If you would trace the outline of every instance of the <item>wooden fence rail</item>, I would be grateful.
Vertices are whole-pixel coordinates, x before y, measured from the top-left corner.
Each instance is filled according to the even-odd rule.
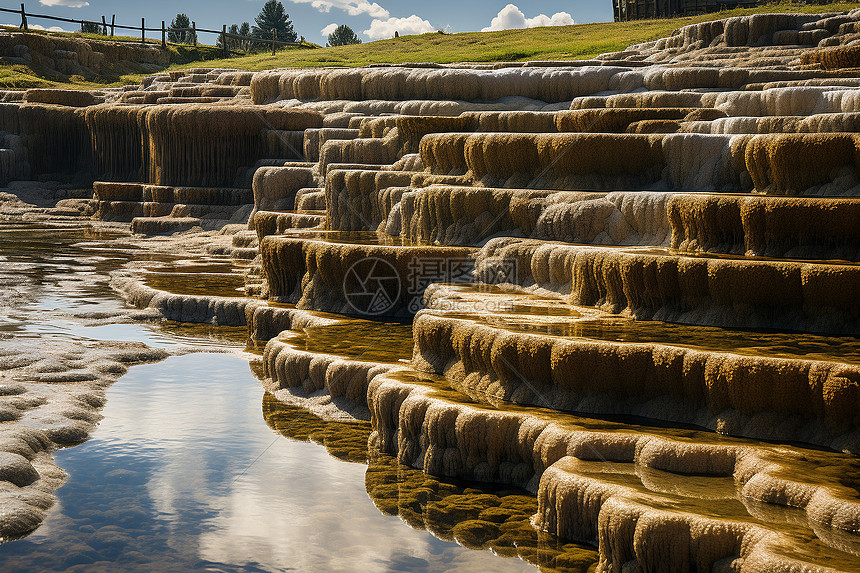
[[[41,19],[80,25],[89,24],[98,26],[103,30],[103,34],[107,36],[107,29],[110,28],[110,37],[114,37],[116,29],[140,32],[140,43],[146,43],[146,32],[161,32],[161,47],[165,49],[168,43],[175,43],[166,41],[168,32],[190,32],[190,36],[194,46],[197,47],[197,33],[206,33],[218,35],[221,41],[221,45],[226,57],[230,52],[227,43],[228,38],[251,44],[271,46],[274,54],[276,47],[295,47],[302,46],[302,42],[285,42],[275,39],[275,35],[270,39],[251,36],[245,36],[228,33],[226,24],[219,31],[196,27],[196,22],[192,22],[192,27],[184,28],[170,28],[165,26],[165,21],[161,21],[161,28],[147,28],[145,18],[141,18],[141,26],[131,26],[116,24],[116,14],[112,15],[110,26],[103,15],[100,22],[88,20],[79,20],[43,14],[29,13],[25,11],[25,4],[21,3],[20,10],[5,8],[0,8],[0,13],[12,13],[21,16],[21,29],[28,31],[28,18],[35,19]]]

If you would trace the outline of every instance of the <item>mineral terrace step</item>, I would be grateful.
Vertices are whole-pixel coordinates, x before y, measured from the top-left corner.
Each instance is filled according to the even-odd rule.
[[[444,376],[455,389],[482,403],[506,402],[597,415],[630,415],[715,429],[725,434],[772,440],[789,440],[860,452],[860,430],[852,412],[858,396],[854,385],[860,378],[860,340],[774,332],[763,333],[635,320],[524,293],[511,293],[486,285],[433,286],[424,295],[429,308],[417,316],[412,327],[415,343],[414,366],[421,371]]]
[[[230,253],[231,258],[238,261],[253,261],[259,254],[259,247],[236,247],[231,250]]]
[[[302,188],[297,191],[295,196],[294,205],[295,209],[300,212],[309,211],[326,211],[325,188]]]
[[[176,187],[152,186],[144,186],[143,191],[144,201],[150,200],[160,202],[221,206],[235,206],[253,203],[253,196],[250,189],[218,188]]]
[[[679,254],[668,249],[643,247],[613,248],[498,237],[489,241],[478,255],[477,268],[479,278],[488,282],[502,281],[557,293],[574,304],[599,307],[612,312],[629,314],[638,318],[737,328],[777,329],[854,336],[860,334],[860,313],[855,294],[860,291],[860,265],[843,262],[761,259],[704,253],[700,255]]]
[[[170,214],[175,206],[173,203],[158,203],[134,201],[99,201],[95,218],[105,221],[130,222],[137,217],[155,217],[166,216]]]
[[[785,198],[731,195],[727,196],[692,195],[678,194],[668,201],[669,218],[672,225],[672,247],[681,251],[744,254],[782,258],[817,259],[842,259],[860,262],[860,227],[856,224],[860,217],[860,200],[829,198]]]
[[[202,224],[200,219],[189,217],[176,217],[167,216],[163,217],[136,217],[132,220],[131,225],[132,233],[149,235],[168,234],[187,231]]]
[[[248,230],[246,231],[241,231],[233,235],[233,237],[231,242],[234,247],[241,248],[256,248],[259,243],[256,232],[252,230]]]
[[[438,133],[425,136],[421,141],[420,151],[423,164],[436,174],[468,173],[474,182],[489,186],[553,189],[626,190],[660,187],[666,190],[716,192],[757,192],[769,195],[800,196],[808,195],[859,196],[858,159],[854,151],[860,136],[850,133],[780,133],[752,135],[723,135],[691,133],[648,134],[578,133]]]
[[[855,223],[860,217],[860,200],[848,198],[792,198],[729,194],[699,194],[641,191],[603,193],[431,185],[427,187],[410,187],[393,203],[398,209],[388,208],[388,225],[413,241],[454,245],[475,245],[497,235],[524,236],[539,239],[598,245],[670,245],[679,251],[692,253],[707,252],[777,258],[860,261],[860,231]],[[377,193],[381,204],[384,200],[386,189]]]
[[[447,280],[454,272],[464,276],[470,272],[473,249],[460,247],[433,247],[413,245],[400,241],[389,243],[379,241],[380,237],[372,233],[358,234],[305,231],[296,231],[288,235],[269,236],[261,241],[260,250],[264,276],[268,284],[268,297],[274,301],[294,303],[297,307],[364,317],[411,317],[420,306],[420,296],[429,283]]]
[[[230,188],[181,187],[161,186],[135,183],[95,182],[93,186],[96,199],[102,201],[127,201],[173,203],[208,205],[241,205],[253,203],[253,196],[250,189]]]
[[[331,140],[350,140],[359,137],[359,130],[355,129],[333,128],[327,128],[305,129],[303,145],[304,155],[308,161],[319,161],[320,157],[320,149],[325,142]]]
[[[404,463],[435,475],[516,485],[538,491],[540,503],[534,524],[564,538],[598,544],[602,553],[613,543],[630,545],[639,562],[650,563],[650,553],[630,538],[639,527],[647,526],[654,543],[658,531],[670,546],[690,544],[690,551],[678,556],[661,554],[653,563],[682,562],[691,555],[706,566],[741,553],[764,568],[820,570],[826,562],[848,572],[857,564],[856,543],[847,532],[860,507],[855,489],[842,483],[856,475],[852,456],[734,439],[698,430],[631,424],[501,403],[482,404],[440,382],[439,378],[381,362],[369,362],[343,356],[337,347],[327,354],[305,351],[295,332],[287,332],[267,344],[263,359],[269,390],[296,389],[298,393],[327,393],[341,404],[360,402],[365,394],[374,422],[371,445]],[[730,528],[729,542],[703,551],[699,531],[712,535],[715,529]],[[375,337],[358,325],[348,339]],[[787,519],[782,509],[795,506],[801,519]],[[792,491],[804,499],[816,498],[816,503],[799,503]],[[680,522],[684,525],[662,533],[662,527]],[[827,518],[843,511],[846,517]],[[324,333],[323,325],[310,331]],[[383,337],[385,325],[377,326]]]
[[[297,229],[318,227],[324,225],[326,218],[325,213],[319,213],[315,214],[292,211],[279,212],[263,211],[257,211],[254,217],[254,224],[259,240],[262,241],[266,236],[282,234],[290,230]]]
[[[170,96],[166,97],[157,98],[156,103],[162,105],[200,104],[213,103],[227,100],[233,98],[211,97],[173,97]]]
[[[296,165],[289,164],[282,166],[261,167],[255,171],[252,184],[255,209],[265,211],[290,210],[294,208],[296,196],[299,190],[315,185],[315,175],[314,168],[304,163]]]
[[[107,221],[129,222],[138,217],[164,217],[172,214],[177,216],[218,220],[230,220],[242,209],[242,205],[181,204],[177,203],[124,201],[100,201],[95,218]]]

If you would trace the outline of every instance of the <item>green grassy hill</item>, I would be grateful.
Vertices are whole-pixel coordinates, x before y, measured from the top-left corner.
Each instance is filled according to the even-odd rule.
[[[473,32],[453,34],[433,33],[378,41],[365,44],[313,50],[294,50],[279,52],[275,57],[270,54],[237,58],[217,63],[254,71],[282,67],[337,66],[358,66],[377,63],[435,62],[436,63],[590,59],[602,53],[622,50],[628,46],[668,36],[676,29],[689,24],[755,13],[776,12],[800,12],[815,13],[850,10],[860,7],[860,2],[844,2],[819,5],[799,5],[788,1],[751,9],[739,9],[701,16],[616,23],[577,24],[572,26],[535,28],[494,32]]]
[[[131,62],[110,62],[104,66],[100,76],[87,78],[73,75],[67,76],[38,64],[36,59],[32,64],[13,63],[0,59],[0,89],[25,89],[37,87],[68,87],[86,89],[128,83],[155,71],[149,66]],[[178,65],[196,63],[221,57],[221,50],[212,46],[168,45],[168,58],[171,65]],[[96,34],[72,33],[59,33],[30,29],[28,35],[68,38],[90,43],[94,50],[100,51],[98,44],[107,41],[116,41],[138,46],[139,39],[126,36],[118,36],[111,38]],[[16,33],[22,32],[18,27],[0,26],[0,31]],[[148,41],[150,46],[160,46],[160,42]]]
[[[354,66],[381,63],[432,62],[438,63],[546,60],[575,60],[592,58],[602,53],[622,50],[630,45],[660,38],[687,24],[755,13],[776,12],[801,12],[816,13],[849,10],[860,7],[860,2],[841,2],[818,5],[805,5],[789,2],[780,2],[753,9],[739,9],[700,16],[617,23],[599,23],[494,32],[474,32],[453,34],[433,33],[376,41],[358,45],[313,49],[309,43],[307,47],[279,50],[274,57],[269,53],[220,59],[220,49],[203,46],[197,48],[171,46],[171,69],[200,66],[237,68],[255,71],[283,67]],[[0,65],[0,87],[15,89],[59,85],[84,89],[94,87],[138,82],[146,73],[131,73],[102,78],[94,82],[76,78],[57,79],[40,76],[38,71],[19,65],[14,66]],[[105,39],[101,36],[72,34],[78,38]]]

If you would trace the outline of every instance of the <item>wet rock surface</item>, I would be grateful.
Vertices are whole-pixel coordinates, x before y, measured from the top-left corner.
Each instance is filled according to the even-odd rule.
[[[59,198],[70,194],[60,186],[14,185],[2,205],[3,219],[0,223],[0,252],[2,281],[6,287],[0,295],[0,412],[0,496],[3,515],[0,521],[0,536],[7,540],[23,536],[39,526],[54,501],[54,491],[66,481],[66,474],[55,465],[53,454],[59,449],[86,442],[100,420],[106,389],[135,365],[161,361],[169,356],[192,351],[199,343],[179,344],[166,349],[134,340],[135,324],[151,324],[157,315],[147,311],[130,310],[112,294],[107,273],[141,257],[146,248],[127,242],[128,231],[109,224],[93,223],[57,208]],[[156,251],[144,257],[161,263],[178,258]],[[111,332],[130,338],[126,340],[111,340]]]

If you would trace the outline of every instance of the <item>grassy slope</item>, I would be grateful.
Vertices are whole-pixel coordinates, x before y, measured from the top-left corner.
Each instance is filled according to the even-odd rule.
[[[63,76],[54,71],[34,65],[0,63],[0,89],[23,89],[43,87],[57,87],[77,89],[88,89],[116,85],[121,85],[138,83],[143,77],[156,71],[143,66],[132,64],[112,64],[103,67],[101,76],[87,79],[79,76]],[[176,45],[168,44],[168,50],[172,67],[187,64],[195,65],[221,58],[222,53],[220,49],[212,46],[200,45],[196,47],[189,45]],[[87,40],[110,41],[110,38],[97,34],[47,32],[40,30],[30,30],[29,33],[53,36],[60,36]],[[137,43],[139,38],[127,36],[115,36],[114,41]],[[7,27],[0,27],[0,31],[19,32],[19,28]],[[153,45],[160,45],[160,41],[149,39],[147,43]],[[317,46],[308,43],[308,48]]]
[[[301,48],[281,50],[275,56],[264,54],[216,60],[219,50],[202,46],[198,48],[171,46],[173,69],[197,66],[239,68],[254,71],[282,67],[357,66],[377,63],[434,62],[439,63],[544,60],[574,60],[591,58],[602,53],[622,50],[627,46],[667,36],[678,28],[688,24],[734,16],[767,12],[805,12],[816,13],[848,10],[860,7],[860,2],[841,2],[822,5],[797,5],[786,1],[752,9],[739,9],[700,16],[619,23],[600,23],[483,33],[479,32],[452,34],[433,33],[334,48],[309,49]],[[0,65],[0,88],[15,88],[60,86],[85,89],[95,87],[139,82],[146,73],[120,73],[91,82],[78,78],[46,78],[23,66]],[[99,39],[103,36],[78,34],[72,36]]]
[[[282,67],[335,66],[359,66],[374,63],[435,62],[435,63],[589,59],[602,53],[622,50],[631,45],[668,36],[676,29],[688,24],[754,13],[773,12],[804,12],[815,13],[849,10],[860,7],[860,2],[845,2],[806,6],[784,2],[752,9],[739,9],[701,16],[617,23],[599,23],[494,32],[474,32],[454,34],[427,34],[373,42],[359,45],[313,50],[292,50],[279,52],[275,57],[268,54],[211,62],[214,65],[252,70],[260,70]]]
[[[141,66],[131,66],[115,65],[104,68],[102,76],[88,80],[78,76],[59,76],[55,71],[42,68],[36,65],[8,64],[3,62],[0,66],[0,89],[23,89],[37,87],[63,87],[87,89],[109,85],[122,85],[128,83],[135,83],[148,72]],[[200,47],[168,45],[172,64],[177,65],[213,59],[221,55],[220,50],[209,46],[198,46]],[[111,39],[98,34],[70,33],[58,33],[39,30],[30,30],[29,33],[36,34],[103,41]],[[125,36],[116,36],[115,41],[136,42],[137,38]],[[0,26],[0,31],[19,32],[18,28]],[[149,41],[149,43],[158,44],[161,42]]]

